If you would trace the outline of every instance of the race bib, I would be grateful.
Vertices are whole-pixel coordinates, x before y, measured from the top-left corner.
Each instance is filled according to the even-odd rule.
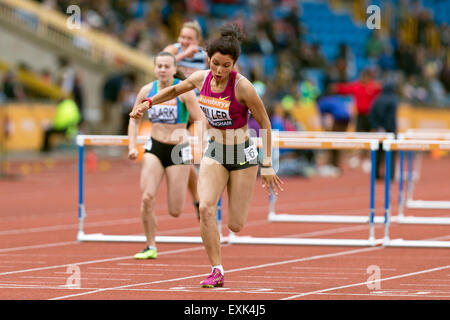
[[[248,147],[244,149],[245,157],[246,157],[246,161],[250,162],[251,161],[258,157],[258,152],[255,144],[253,144]]]
[[[181,149],[181,153],[182,161],[183,163],[190,162],[193,158],[192,150],[190,145],[187,145],[187,146]]]
[[[152,142],[151,137],[144,145],[144,149],[150,151],[152,147]]]
[[[174,99],[161,104],[154,105],[148,110],[149,120],[154,123],[162,123],[173,124],[177,123],[178,115],[178,110],[177,103],[176,99]]]
[[[198,102],[206,118],[210,124],[214,127],[224,127],[233,125],[233,121],[229,114],[229,110],[231,102],[225,99],[229,97],[217,98],[200,95]]]

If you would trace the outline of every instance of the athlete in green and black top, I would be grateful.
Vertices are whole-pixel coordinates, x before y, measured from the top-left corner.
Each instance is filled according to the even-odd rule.
[[[135,259],[143,259],[156,258],[157,253],[155,240],[156,228],[155,202],[158,188],[165,173],[167,181],[167,201],[169,214],[174,217],[178,217],[183,210],[186,199],[189,171],[193,156],[191,147],[188,141],[189,135],[187,124],[189,116],[196,121],[201,121],[206,127],[206,121],[199,107],[194,91],[189,91],[172,100],[153,106],[148,111],[149,118],[152,123],[151,136],[144,147],[145,151],[142,159],[141,180],[140,184],[142,193],[141,206],[141,214],[148,247],[135,255]],[[155,57],[155,71],[156,80],[142,87],[136,99],[136,105],[140,104],[144,99],[151,97],[161,90],[172,85],[177,84],[180,80],[174,77],[177,71],[175,56],[168,52],[162,52]],[[138,158],[138,151],[136,145],[136,140],[140,121],[136,119],[130,119],[128,130],[129,144],[129,159],[134,160]]]

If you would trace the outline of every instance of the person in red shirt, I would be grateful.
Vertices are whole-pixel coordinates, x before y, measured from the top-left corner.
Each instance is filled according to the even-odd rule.
[[[335,94],[350,95],[355,99],[356,115],[356,132],[369,132],[371,129],[368,118],[369,113],[373,102],[381,91],[381,86],[374,78],[372,70],[364,69],[361,73],[360,79],[349,83],[338,83],[333,86]]]
[[[354,82],[344,83],[337,83],[333,85],[333,91],[338,94],[346,95],[350,95],[354,98],[356,115],[356,132],[370,132],[371,128],[369,120],[369,115],[371,107],[375,99],[380,93],[382,89],[380,84],[374,79],[373,71],[369,69],[364,69],[361,73],[360,78]],[[356,167],[359,165],[359,158],[354,157],[350,159],[350,167]],[[363,170],[366,172],[370,172],[370,162],[367,158],[363,163]]]

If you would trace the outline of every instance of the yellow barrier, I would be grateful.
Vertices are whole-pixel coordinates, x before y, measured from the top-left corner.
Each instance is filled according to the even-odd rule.
[[[46,124],[52,120],[56,110],[56,105],[42,104],[10,104],[1,107],[0,115],[5,116],[6,115],[9,121],[10,132],[6,142],[6,148],[10,151],[27,151],[38,150],[40,149],[43,137],[43,130]]]
[[[413,107],[407,104],[401,104],[399,107],[397,116],[398,120],[398,132],[404,132],[411,128],[434,129],[450,129],[450,108],[442,109],[444,108],[422,107]]]

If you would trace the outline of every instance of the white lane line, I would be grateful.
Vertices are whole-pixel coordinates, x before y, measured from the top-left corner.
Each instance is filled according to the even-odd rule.
[[[303,258],[282,261],[246,267],[227,270],[226,274],[230,273],[263,268],[282,265],[287,264],[320,259],[339,256],[363,252],[378,250],[381,248],[379,247],[372,247],[368,248],[351,250],[328,254],[314,256]],[[56,297],[49,300],[60,300],[80,296],[98,293],[107,291],[111,290],[129,288],[139,286],[174,282],[192,279],[208,275],[208,273],[200,274],[189,276],[155,281],[139,283],[132,284],[115,287],[106,288],[74,294]]]
[[[357,296],[368,297],[366,296],[373,297],[412,297],[416,299],[431,298],[435,298],[446,299],[450,298],[450,293],[448,292],[444,292],[445,295],[438,295],[442,293],[438,292],[429,292],[434,295],[430,295],[427,292],[427,295],[416,293],[409,293],[411,294],[406,293],[402,294],[403,293],[392,293],[388,292],[386,293],[379,293],[381,294],[373,293],[320,293],[317,295],[321,295],[344,296]]]
[[[308,276],[298,276],[299,272],[291,272],[277,271],[269,272],[271,271],[266,271],[266,273],[275,274],[282,274],[285,276],[272,276],[274,275],[266,276],[241,276],[244,278],[253,278],[251,277],[257,278],[261,278],[259,277],[266,278],[274,279],[279,278],[286,279],[287,276],[290,279],[315,279],[334,280],[338,279],[341,280],[346,280],[350,278],[346,277],[336,277]],[[285,275],[288,274],[288,276]]]
[[[16,229],[0,231],[0,236],[11,235],[16,235],[33,233],[53,231],[60,231],[74,229],[78,229],[78,224],[64,224],[60,225],[56,225],[30,228]],[[90,222],[85,224],[86,227],[109,226],[127,224],[140,223],[142,219],[136,218],[130,218],[128,219],[122,219],[114,220],[106,222]]]
[[[331,269],[328,267],[309,266],[303,266],[305,267],[299,266],[293,266],[292,269],[302,269],[309,270],[307,269],[320,270],[325,270],[327,271]],[[349,267],[339,267],[339,270],[357,270],[366,272],[367,268]],[[381,271],[395,271],[398,269],[396,268],[380,268]]]
[[[139,276],[164,276],[164,274],[147,273],[132,273],[128,272],[124,273],[116,272],[113,273],[109,272],[89,272],[83,271],[83,280],[84,278],[85,280],[85,275],[104,275],[115,276],[120,275]],[[65,274],[67,275],[67,272],[54,272],[54,274]],[[67,279],[67,276],[66,277],[63,279]],[[90,279],[88,278],[86,278],[86,279]]]
[[[99,281],[97,280],[108,281],[110,280],[115,281],[129,281],[133,279],[125,278],[113,278],[109,277],[105,278],[96,278],[84,277],[84,273],[83,276],[83,281]],[[67,276],[63,277],[53,276],[23,276],[20,278],[31,279],[52,279],[59,280],[57,279],[67,280],[68,277]]]
[[[392,292],[380,293],[320,293],[317,295],[322,295],[364,297],[365,300],[369,297],[377,297],[381,298],[386,297],[406,297],[420,299],[427,298],[450,299],[450,292],[439,292],[433,291],[426,295],[415,293],[396,293]],[[226,288],[226,290],[217,290],[222,288],[210,289],[216,293],[220,291],[227,293],[250,294],[260,294],[283,295],[289,294],[292,292],[280,291],[274,291],[271,289],[263,290],[259,288]],[[158,289],[154,288],[142,289],[136,288],[116,289],[112,289],[112,291],[155,292],[179,292],[200,293],[204,293],[206,290],[190,286],[184,287],[176,287],[168,289]],[[67,285],[57,285],[53,286],[35,285],[13,284],[4,284],[0,283],[0,288],[5,289],[56,289],[67,288]],[[73,290],[98,290],[98,288],[69,288]]]
[[[155,263],[149,264],[131,263],[117,263],[117,265],[129,266],[133,266],[152,267],[184,267],[199,267],[204,268],[205,266],[206,265],[201,265],[183,264],[167,264]]]
[[[43,244],[27,246],[0,249],[0,253],[10,252],[24,250],[35,249],[39,249],[52,247],[78,244],[81,242],[75,241],[68,241],[66,242],[59,242],[55,243]]]
[[[305,296],[317,294],[332,291],[353,287],[361,286],[371,284],[369,285],[373,285],[373,280],[362,282],[352,284],[335,287],[320,290],[309,292],[299,294],[291,296],[281,299],[282,300],[290,300]],[[450,265],[445,265],[447,266],[438,267],[419,271],[390,277],[377,280],[377,282],[381,282],[391,280],[409,277],[427,273],[448,269],[450,268]]]
[[[118,257],[110,258],[80,262],[75,262],[66,264],[49,266],[45,267],[41,267],[28,269],[18,270],[0,273],[0,276],[4,275],[8,275],[28,272],[48,270],[66,267],[76,265],[78,266],[90,264],[107,262],[118,261],[128,259],[133,259],[133,256],[124,256]],[[195,251],[200,250],[204,250],[204,247],[197,246],[199,247],[194,247],[174,250],[170,251],[162,252],[158,252],[158,255],[163,255],[175,253]]]

